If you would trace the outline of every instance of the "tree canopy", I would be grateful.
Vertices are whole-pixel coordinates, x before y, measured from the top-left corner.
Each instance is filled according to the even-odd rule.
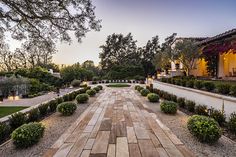
[[[99,55],[101,62],[100,62],[102,69],[108,70],[112,67],[116,65],[136,65],[140,63],[140,55],[137,51],[137,47],[136,42],[138,42],[134,40],[130,32],[129,34],[125,36],[122,34],[113,34],[108,36],[105,44],[99,47],[103,50],[102,51]]]
[[[78,41],[81,41],[81,38],[84,37],[87,32],[91,30],[95,30],[97,31],[101,28],[100,21],[101,20],[97,20],[94,11],[94,7],[91,2],[91,0],[32,0],[2,0],[0,3],[0,30],[4,31],[10,31],[13,38],[18,40],[27,39],[38,39],[47,41],[50,40],[54,40],[58,39],[67,42],[71,42],[71,38],[68,32],[74,32],[75,35]]]

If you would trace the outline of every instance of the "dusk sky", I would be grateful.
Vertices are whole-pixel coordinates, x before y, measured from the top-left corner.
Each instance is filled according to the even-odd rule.
[[[59,64],[72,64],[78,62],[82,63],[86,60],[93,60],[97,65],[99,61],[99,52],[102,50],[98,47],[104,44],[107,36],[113,33],[119,33],[126,34],[131,32],[134,37],[134,39],[138,41],[138,46],[144,46],[147,41],[157,34],[160,38],[161,43],[165,38],[173,33],[177,33],[179,37],[204,37],[213,36],[231,29],[236,28],[236,0],[92,0],[96,8],[95,12],[97,17],[102,20],[102,28],[100,32],[91,32],[87,34],[86,38],[84,38],[82,43],[78,43],[75,39],[71,45],[58,43],[58,53],[54,57],[54,61]]]

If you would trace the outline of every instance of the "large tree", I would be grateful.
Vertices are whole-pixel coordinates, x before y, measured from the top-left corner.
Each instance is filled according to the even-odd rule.
[[[91,0],[0,0],[0,30],[10,31],[13,38],[19,40],[24,39],[28,39],[32,38],[37,39],[48,41],[48,39],[53,40],[59,39],[66,42],[71,42],[71,38],[68,32],[74,32],[75,35],[78,41],[81,41],[81,38],[84,37],[87,32],[91,30],[99,30],[101,26],[100,25],[100,20],[97,20],[94,11],[94,7],[91,2]]]
[[[173,60],[175,59],[173,55],[174,55],[173,44],[176,38],[177,33],[173,33],[173,34],[169,36],[166,38],[165,39],[164,43],[162,43],[159,53],[156,53],[154,59],[153,58],[153,63],[156,67],[159,71],[164,70],[168,71],[171,65],[171,61],[175,61]]]
[[[196,64],[197,58],[198,60],[201,55],[201,53],[200,49],[196,43],[196,42],[193,41],[188,39],[183,39],[183,40],[178,42],[175,44],[174,53],[175,59],[179,60],[183,65],[183,69],[185,70],[187,77],[189,74],[190,70],[194,69],[194,68]]]
[[[145,76],[154,74],[156,70],[155,67],[155,66],[152,61],[155,56],[155,54],[159,53],[160,49],[159,38],[160,37],[156,36],[151,39],[153,40],[148,40],[148,41],[144,47],[143,48],[139,48],[139,50],[141,54],[141,63],[143,67],[145,74]]]
[[[137,51],[137,47],[136,42],[138,42],[134,40],[130,32],[129,34],[125,36],[121,34],[113,34],[108,36],[105,45],[100,46],[100,47],[102,50],[102,51],[99,55],[101,62],[100,62],[102,69],[107,70],[111,69],[113,66],[118,65],[136,65],[140,64],[140,55],[142,55],[138,52]]]

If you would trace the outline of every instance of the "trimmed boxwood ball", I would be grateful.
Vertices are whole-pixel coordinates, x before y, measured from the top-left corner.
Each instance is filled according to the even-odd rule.
[[[101,85],[96,86],[101,90],[103,89],[103,86]]]
[[[57,111],[61,113],[63,114],[61,115],[68,116],[69,116],[73,114],[77,108],[76,104],[71,102],[64,102],[60,104],[57,106]]]
[[[87,94],[92,97],[96,95],[96,91],[92,89],[90,89],[86,91]]]
[[[92,88],[98,93],[100,90],[100,88],[96,87]]]
[[[146,96],[151,92],[147,89],[142,89],[140,92],[142,96]]]
[[[195,115],[191,117],[190,117],[187,123],[188,130],[196,137],[199,141],[209,143],[213,143],[217,141],[221,136],[222,132],[221,133],[221,129],[216,121],[212,118],[210,118],[205,116]]]
[[[25,124],[13,131],[13,134],[12,132],[11,137],[15,146],[19,148],[26,148],[35,144],[39,141],[41,137],[43,137],[45,127],[40,123],[34,122],[35,123],[31,123]]]
[[[159,96],[157,94],[153,93],[149,93],[147,96],[147,97],[150,102],[158,102],[159,100]]]
[[[82,94],[77,95],[76,99],[78,103],[86,103],[88,101],[89,97],[89,95],[84,93]]]
[[[175,114],[177,111],[177,103],[176,103],[172,101],[163,101],[160,105],[161,111],[165,112],[163,113],[171,114]]]

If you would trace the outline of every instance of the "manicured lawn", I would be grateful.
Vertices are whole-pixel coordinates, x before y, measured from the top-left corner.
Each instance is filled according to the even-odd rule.
[[[13,113],[24,109],[28,107],[21,107],[23,106],[17,107],[4,107],[6,106],[2,107],[4,106],[0,107],[0,118],[11,114]]]
[[[130,87],[130,85],[129,84],[121,83],[116,83],[114,84],[108,84],[107,87]]]

